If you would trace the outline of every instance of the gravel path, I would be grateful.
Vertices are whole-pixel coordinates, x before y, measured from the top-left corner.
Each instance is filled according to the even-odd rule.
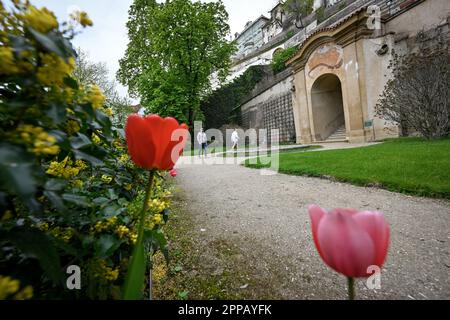
[[[346,279],[324,266],[313,244],[307,206],[314,203],[326,208],[347,207],[370,210],[379,210],[385,213],[391,227],[391,244],[387,261],[383,269],[380,290],[368,290],[363,280],[358,281],[357,297],[367,299],[450,299],[450,201],[414,197],[378,189],[361,187],[315,178],[292,176],[280,174],[269,176],[260,175],[259,170],[250,169],[237,165],[194,165],[180,164],[176,181],[182,189],[190,210],[198,224],[198,236],[209,240],[226,239],[242,250],[244,256],[242,260],[254,270],[254,276],[274,288],[274,298],[287,299],[346,299]],[[244,290],[252,290],[251,286],[244,286]]]

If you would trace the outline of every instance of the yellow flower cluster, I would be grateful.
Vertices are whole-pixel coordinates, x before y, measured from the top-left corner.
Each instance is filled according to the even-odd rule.
[[[38,155],[47,154],[53,155],[58,154],[60,150],[58,145],[54,144],[57,142],[55,137],[45,132],[43,128],[30,125],[20,125],[17,130],[22,141],[26,143],[29,147],[30,151]]]
[[[31,286],[27,286],[19,291],[20,287],[20,283],[19,280],[15,280],[8,276],[4,276],[0,275],[0,301],[8,298],[12,298],[16,300],[23,300],[32,298],[33,294],[33,289]]]
[[[76,188],[81,189],[83,187],[84,183],[82,180],[78,179],[76,181],[75,179],[72,183],[72,186]]]
[[[1,67],[0,70],[0,74],[6,74],[4,75],[14,74],[18,72],[19,70],[16,65],[14,59],[12,48],[3,46],[1,47],[0,48],[0,63]]]
[[[67,123],[66,128],[67,133],[70,135],[72,135],[76,133],[81,129],[79,124],[78,121],[73,120],[69,120]]]
[[[64,229],[60,227],[56,227],[52,229],[51,229],[49,233],[54,237],[62,240],[67,243],[71,240],[74,234],[74,230],[73,229],[69,227]]]
[[[121,225],[116,228],[115,233],[120,237],[118,238],[123,238],[123,237],[128,235],[130,231],[129,228],[123,225]]]
[[[28,9],[25,13],[23,17],[24,21],[26,22],[28,26],[42,33],[46,33],[55,29],[59,26],[56,18],[53,12],[49,11],[46,7],[39,9],[32,5],[28,5]]]
[[[97,268],[96,266],[95,276],[102,278],[108,281],[114,282],[118,278],[119,274],[119,267],[114,268],[114,269],[108,266],[105,260],[99,260],[98,263]]]
[[[13,217],[12,212],[10,210],[6,210],[3,214],[0,220],[1,221],[7,221]]]
[[[113,113],[113,109],[109,107],[110,108],[105,108],[103,109],[104,113],[110,117],[112,117]]]
[[[117,159],[121,162],[123,162],[123,163],[128,161],[129,160],[129,156],[125,153],[123,154]]]
[[[169,207],[169,205],[167,201],[160,199],[152,199],[154,200],[149,200],[148,204],[149,208],[152,212],[160,213],[161,212],[165,209]]]
[[[38,229],[44,232],[48,231],[49,229],[49,224],[46,222],[41,222],[41,223],[37,225]]]
[[[161,214],[157,214],[150,216],[145,222],[145,228],[149,230],[153,230],[156,226],[160,225],[163,220],[162,218],[163,218]]]
[[[87,102],[91,103],[93,108],[96,109],[102,107],[106,99],[101,90],[97,85],[91,85],[87,93]]]
[[[91,19],[89,18],[87,13],[82,11],[74,11],[70,16],[71,18],[79,23],[84,27],[91,26],[93,26],[93,23]]]
[[[78,175],[81,171],[87,168],[87,164],[82,160],[75,160],[75,166],[72,166],[73,162],[68,156],[60,162],[54,161],[51,162],[47,171],[46,172],[47,174],[66,179],[71,179]]]
[[[133,233],[130,233],[129,238],[132,243],[132,244],[136,244],[138,236],[139,235],[135,232],[131,232]]]
[[[106,183],[108,184],[112,182],[111,181],[114,179],[110,176],[106,175],[102,175],[101,180]]]
[[[116,139],[115,141],[114,139],[114,146],[119,150],[123,150],[124,148],[124,141],[120,139]],[[127,157],[129,156],[125,154]]]
[[[124,190],[130,191],[132,188],[132,184],[128,184],[127,185],[126,184],[124,188],[126,189]]]
[[[62,86],[64,79],[72,73],[75,67],[75,61],[73,57],[69,58],[67,62],[60,57],[54,54],[40,54],[41,62],[41,66],[38,68],[37,75],[38,80],[43,84],[47,86]]]
[[[100,233],[109,229],[114,226],[117,222],[117,217],[115,216],[113,217],[112,217],[102,221],[97,221],[93,228],[92,227],[91,232],[98,233]]]
[[[94,144],[98,144],[102,141],[101,140],[97,134],[93,133],[92,132],[91,139]]]

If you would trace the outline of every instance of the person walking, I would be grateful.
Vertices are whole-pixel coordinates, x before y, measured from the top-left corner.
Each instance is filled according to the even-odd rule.
[[[204,154],[206,157],[207,155],[207,136],[203,129],[202,127],[197,135],[197,141],[200,147],[199,152],[199,157]]]
[[[239,139],[240,139],[238,133],[236,129],[235,128],[231,136],[231,140],[233,144],[233,145],[231,149],[231,150],[235,150],[237,151]]]

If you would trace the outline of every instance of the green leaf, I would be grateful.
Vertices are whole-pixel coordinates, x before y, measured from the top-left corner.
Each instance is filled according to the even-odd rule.
[[[55,124],[59,124],[65,121],[66,119],[66,112],[64,107],[56,104],[55,103],[51,103],[46,113],[48,117],[52,119]]]
[[[83,207],[89,207],[90,204],[88,198],[83,196],[80,196],[66,193],[62,195],[62,198],[67,201]]]
[[[109,202],[111,200],[105,197],[98,197],[92,200],[93,203],[99,205],[103,205]]]
[[[54,283],[62,283],[63,275],[58,254],[56,249],[49,237],[43,233],[36,230],[30,229],[17,228],[9,232],[5,235],[1,237],[12,243],[23,253],[38,260],[43,271]]]
[[[80,159],[85,160],[89,162],[94,166],[101,166],[105,163],[99,159],[95,157],[85,153],[78,150],[73,150],[74,153],[77,159]]]
[[[77,133],[77,136],[70,138],[70,141],[72,148],[76,149],[80,149],[84,147],[92,145],[92,141],[85,135],[81,133]]]
[[[39,32],[34,29],[29,27],[28,30],[38,43],[46,49],[56,54],[67,61],[68,57],[74,57],[75,53],[69,41],[68,41],[58,33],[52,32],[45,34]]]
[[[115,216],[117,216],[122,210],[123,209],[116,205],[110,205],[112,206],[105,207],[105,208],[101,210],[102,215],[109,218]]]
[[[58,191],[63,190],[66,185],[67,185],[67,181],[66,180],[58,179],[51,179],[47,180],[44,187],[46,190],[53,191]]]
[[[51,203],[52,203],[53,207],[61,212],[64,212],[66,208],[64,205],[63,201],[60,196],[56,192],[50,191],[44,191],[44,196],[48,198]]]
[[[126,300],[140,300],[142,297],[145,278],[146,262],[144,250],[144,245],[142,241],[138,241],[140,242],[136,243],[127,273],[124,286],[123,297]]]
[[[97,257],[103,258],[107,258],[111,256],[117,249],[121,244],[123,242],[112,235],[103,235],[96,241],[95,246],[95,253]]]
[[[0,185],[9,192],[15,194],[19,195],[23,200],[33,196],[36,190],[36,182],[33,174],[36,170],[33,162],[33,158],[28,154],[23,149],[13,145],[4,143],[0,143],[0,177],[1,175]]]
[[[150,245],[154,251],[161,250],[165,258],[167,264],[169,262],[168,243],[162,230],[158,229],[155,230],[145,230],[144,233],[144,241],[150,244]]]
[[[65,84],[71,88],[75,90],[78,90],[79,88],[78,83],[74,78],[70,77],[66,77],[64,80],[64,84]]]

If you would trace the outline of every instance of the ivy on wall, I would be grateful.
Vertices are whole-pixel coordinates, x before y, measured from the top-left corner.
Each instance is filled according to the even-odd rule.
[[[238,113],[232,110],[239,106],[250,93],[255,86],[264,76],[266,72],[264,66],[253,66],[248,69],[239,77],[215,91],[201,102],[201,109],[205,116],[205,122],[204,126],[207,128],[219,128],[226,124],[232,123],[240,125]]]
[[[286,62],[291,58],[292,58],[297,51],[297,47],[292,47],[285,49],[281,50],[274,55],[272,63],[271,62],[272,69],[274,73],[278,73],[286,69]]]

